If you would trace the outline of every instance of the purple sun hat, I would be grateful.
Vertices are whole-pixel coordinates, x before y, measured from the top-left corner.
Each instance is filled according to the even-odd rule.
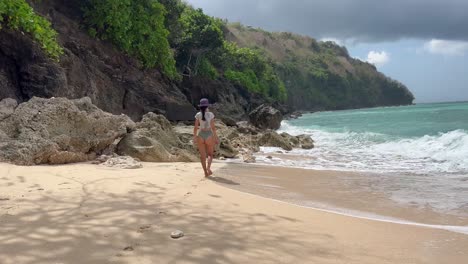
[[[202,98],[200,101],[199,107],[209,107],[210,105],[209,100],[206,98]]]

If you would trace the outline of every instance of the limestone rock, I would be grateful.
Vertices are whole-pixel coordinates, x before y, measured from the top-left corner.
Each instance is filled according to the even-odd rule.
[[[269,131],[271,132],[267,132],[260,137],[258,141],[261,146],[278,147],[289,151],[293,149],[293,147],[289,141],[288,140],[288,139],[281,135],[280,135],[273,131]]]
[[[48,164],[61,164],[91,160],[101,153],[117,139],[123,137],[127,132],[132,130],[135,124],[126,116],[122,115],[118,116],[102,111],[92,104],[89,98],[70,100],[63,98],[55,98],[47,99],[34,97],[33,99],[16,107],[13,113],[0,122],[0,135],[3,139],[0,143],[0,161],[9,162],[21,165]]]
[[[263,104],[258,107],[249,114],[250,122],[255,126],[262,129],[271,129],[275,130],[280,128],[283,117],[282,113],[278,110],[268,105]]]
[[[171,124],[164,116],[153,113],[144,114],[142,121],[136,124],[135,130],[125,136],[120,142],[117,147],[117,154],[125,156],[130,156],[146,162],[182,162],[197,161],[198,159],[193,144],[189,144],[188,142],[182,142],[178,135],[173,129]]]
[[[0,101],[0,121],[3,120],[11,115],[14,111],[18,104],[16,100],[9,98],[7,98]]]
[[[225,139],[221,139],[220,142],[217,152],[219,155],[220,156],[226,158],[232,158],[236,157],[239,153],[239,151],[237,150],[231,145],[229,140]]]
[[[254,126],[250,124],[246,121],[241,121],[236,123],[238,128],[237,130],[239,133],[256,135],[256,134],[260,133],[259,129]]]

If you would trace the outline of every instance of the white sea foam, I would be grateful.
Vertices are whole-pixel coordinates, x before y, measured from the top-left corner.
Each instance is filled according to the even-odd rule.
[[[279,132],[286,132],[293,135],[306,134],[311,136],[315,141],[316,147],[311,150],[296,149],[281,155],[274,155],[278,148],[262,148],[262,153],[257,155],[258,163],[273,164],[279,166],[326,170],[367,172],[380,175],[368,179],[372,184],[373,191],[381,191],[397,202],[425,207],[430,207],[440,212],[459,212],[463,215],[467,216],[468,200],[468,133],[464,130],[456,130],[436,135],[411,138],[399,138],[377,133],[339,132],[330,132],[317,129],[305,129],[293,126],[284,122]],[[269,154],[275,156],[273,160],[266,158]]]
[[[303,129],[284,123],[280,131],[289,133],[294,135],[305,134],[311,135],[316,142],[316,148],[311,150],[294,150],[289,154],[302,155],[311,159],[304,160],[303,164],[295,163],[301,167],[313,167],[318,166],[330,169],[381,172],[402,172],[420,174],[434,174],[447,173],[468,174],[468,132],[463,130],[456,130],[434,136],[425,136],[417,138],[410,138],[400,139],[381,134],[367,132],[363,133],[351,132],[328,132],[319,130]],[[263,148],[267,152],[277,151],[273,149]]]

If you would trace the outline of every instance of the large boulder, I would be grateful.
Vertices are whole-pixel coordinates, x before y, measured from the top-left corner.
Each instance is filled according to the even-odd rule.
[[[313,139],[309,136],[305,135],[299,135],[297,137],[299,141],[300,147],[303,149],[313,149],[315,147]]]
[[[303,135],[293,136],[287,133],[281,133],[280,136],[294,148],[310,149],[314,148],[314,142],[311,137],[307,135]]]
[[[29,101],[16,107],[13,112],[0,121],[0,161],[10,162],[16,164],[23,165],[46,164],[61,164],[86,161],[93,159],[98,155],[102,153],[119,139],[132,130],[135,125],[127,116],[121,115],[116,116],[101,110],[92,104],[90,98],[85,98],[74,100],[70,100],[63,98],[55,98],[47,99],[34,97]]]
[[[259,137],[258,142],[260,146],[277,147],[281,148],[288,151],[292,150],[294,145],[285,137],[273,131],[269,131]]]
[[[255,109],[249,114],[250,122],[255,126],[262,129],[271,129],[275,130],[280,128],[283,117],[282,113],[278,110],[268,105],[263,104]]]
[[[136,124],[135,130],[125,136],[120,142],[117,147],[117,153],[120,155],[130,156],[146,162],[189,162],[198,160],[195,150],[195,147],[187,142],[183,142],[173,128],[171,124],[164,116],[153,113],[144,114],[142,121]]]

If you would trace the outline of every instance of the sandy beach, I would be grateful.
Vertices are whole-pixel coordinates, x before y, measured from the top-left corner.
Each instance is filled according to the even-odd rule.
[[[241,192],[230,188],[246,185],[241,179],[251,172],[245,164],[236,169],[231,164],[217,163],[214,178],[206,180],[201,177],[198,163],[144,163],[143,169],[125,170],[89,164],[80,164],[57,166],[21,167],[0,163],[0,264],[100,263],[308,263],[440,263],[463,264],[468,262],[468,235],[437,229],[373,221],[310,209]],[[169,237],[173,230],[183,230],[185,237],[175,240]],[[287,169],[268,168],[287,174]],[[323,182],[322,188],[326,189],[327,184]]]

